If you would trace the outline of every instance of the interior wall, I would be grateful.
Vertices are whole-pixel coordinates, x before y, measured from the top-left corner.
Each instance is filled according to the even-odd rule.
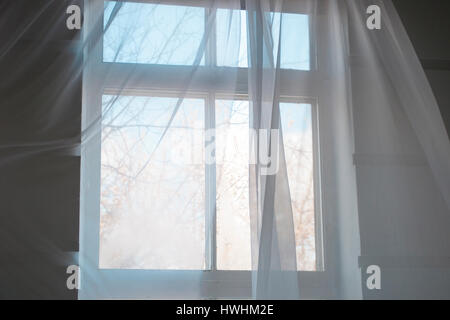
[[[0,4],[0,192],[0,299],[76,299],[77,293],[66,288],[66,266],[77,262],[70,259],[70,253],[78,250],[80,160],[77,151],[80,140],[81,100],[81,61],[79,53],[80,38],[77,31],[69,31],[66,26],[66,10],[69,4],[81,4],[82,0],[75,1],[23,0],[2,0]]]
[[[450,21],[448,17],[450,10],[450,2],[445,0],[392,0],[400,16],[415,49],[421,61],[440,107],[441,112],[448,131],[450,131],[450,94],[449,90],[450,78],[450,43],[449,39]]]
[[[399,141],[390,141],[391,145],[397,145],[396,151],[407,150],[406,154],[416,155],[406,161],[377,161],[369,162],[361,161],[356,165],[358,185],[358,198],[361,241],[361,256],[359,260],[363,282],[363,295],[365,299],[450,299],[450,216],[442,196],[436,187],[431,173],[418,148],[409,141],[402,141],[399,137]],[[446,31],[450,29],[450,22],[446,16],[450,10],[449,2],[444,0],[419,1],[403,0],[393,0],[396,7],[425,70],[440,107],[441,112],[448,130],[450,126],[449,118],[450,104],[449,85],[450,75],[450,44]],[[395,135],[386,133],[395,131],[405,116],[400,108],[394,110],[394,116],[398,119],[384,119],[383,133],[379,127],[372,126],[373,119],[386,114],[379,110],[387,106],[376,92],[386,92],[381,88],[368,88],[361,80],[368,78],[367,71],[355,69],[353,83],[355,115],[356,152],[361,154],[379,151],[375,145],[370,143],[375,139],[395,139]],[[381,269],[381,290],[369,290],[365,284],[369,275],[365,272],[370,265],[378,265]],[[374,96],[378,97],[376,106],[365,98]],[[413,132],[407,123],[401,130],[408,130],[412,136]]]

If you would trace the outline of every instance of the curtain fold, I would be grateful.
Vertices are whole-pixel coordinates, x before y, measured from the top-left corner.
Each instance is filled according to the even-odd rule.
[[[267,136],[256,135],[252,151],[259,160],[261,143],[276,144],[276,151],[277,155],[270,164],[272,170],[262,167],[259,161],[250,168],[250,198],[255,200],[251,202],[250,213],[252,224],[252,252],[253,269],[257,271],[254,276],[253,291],[254,296],[259,299],[282,298],[299,299],[294,231],[291,203],[283,145],[279,104],[280,99],[279,82],[283,1],[246,1],[249,42],[248,50],[249,62],[249,96],[251,112],[252,129],[261,130],[266,130]],[[274,165],[277,169],[275,174],[269,172],[274,172]],[[273,149],[265,148],[267,152]]]

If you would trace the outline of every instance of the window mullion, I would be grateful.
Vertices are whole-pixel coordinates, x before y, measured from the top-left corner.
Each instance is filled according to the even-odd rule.
[[[205,171],[206,169],[205,184],[206,191],[205,194],[206,207],[205,224],[205,255],[206,269],[212,271],[217,269],[216,248],[217,248],[216,241],[216,170],[215,163],[207,162],[205,157]],[[205,8],[205,35],[208,35],[205,50],[205,62],[206,66],[212,67],[216,66],[216,8]],[[212,140],[210,136],[206,138],[211,142],[207,142],[210,149],[215,151],[215,97],[214,92],[210,92],[205,103],[205,129],[213,135]],[[204,156],[208,157],[208,151],[206,151]]]
[[[217,270],[216,247],[217,249],[216,240],[216,167],[215,162],[206,161],[209,156],[208,150],[213,150],[215,156],[216,143],[215,134],[215,97],[213,93],[209,93],[205,106],[205,128],[209,134],[205,135],[206,139],[205,166],[205,186],[206,190],[205,195],[206,206],[205,225],[205,230],[206,234],[205,238],[206,242],[205,248],[206,270]]]

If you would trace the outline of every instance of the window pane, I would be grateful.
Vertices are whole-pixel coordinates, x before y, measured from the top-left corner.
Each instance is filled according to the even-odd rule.
[[[217,265],[219,270],[251,270],[251,260],[248,169],[249,157],[249,105],[247,101],[216,100],[216,155],[217,171],[216,175],[217,195]],[[297,269],[303,271],[311,271],[316,270],[314,193],[312,120],[310,104],[286,103],[280,103],[284,145],[294,221],[297,261]]]
[[[139,63],[156,64],[187,65],[192,65],[199,50],[204,32],[205,12],[204,8],[155,4],[124,2],[104,35],[103,54],[103,61],[108,62]],[[105,1],[104,23],[105,28],[118,1]]]
[[[247,35],[246,12],[242,10],[234,10],[218,9],[216,17],[217,29],[217,66],[242,67],[248,67],[247,54]]]
[[[300,14],[282,13],[284,14],[272,14],[272,34],[274,41],[274,55],[277,55],[280,31],[280,17],[282,17],[281,26],[281,51],[280,66],[284,69],[310,70],[310,40],[309,19],[308,15]],[[218,9],[217,14],[217,66],[242,67],[248,67],[247,54],[247,19],[246,12],[242,10],[234,10]]]
[[[310,104],[287,103],[280,103],[281,117],[285,153],[287,169],[294,221],[297,259],[297,266],[298,270],[311,271],[316,270],[315,226],[314,192],[313,153],[312,120]]]
[[[221,270],[251,270],[250,224],[249,213],[249,183],[248,179],[249,167],[249,103],[246,101],[216,100],[216,178],[217,194],[216,198],[217,214],[217,267]]]
[[[280,62],[281,68],[287,69],[310,70],[310,54],[309,23],[309,19],[308,15],[299,14],[283,13],[282,18],[281,45],[281,60]]]
[[[104,95],[103,100],[101,167],[100,254],[100,268],[164,269],[204,269],[205,244],[205,168],[203,159],[204,151],[204,101],[200,99],[184,99],[170,128],[158,147],[157,144],[177,104],[178,98],[168,98]]]

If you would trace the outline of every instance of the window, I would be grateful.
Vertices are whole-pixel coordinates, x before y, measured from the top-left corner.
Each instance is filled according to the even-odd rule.
[[[216,196],[217,268],[221,270],[251,270],[251,250],[249,204],[249,135],[249,103],[245,100],[226,100],[222,99],[215,102],[216,126]]]
[[[87,255],[105,276],[122,272],[177,271],[214,271],[210,277],[225,277],[227,271],[250,282],[251,257],[249,203],[249,108],[247,82],[247,36],[245,11],[221,7],[215,12],[189,1],[189,6],[182,0],[163,4],[154,4],[150,1],[122,2],[119,12],[115,12],[116,1],[105,1],[103,6],[91,3],[88,10],[103,13],[103,27],[107,29],[98,46],[93,49],[92,73],[85,78],[89,86],[89,105],[98,107],[94,110],[85,110],[85,119],[102,115],[101,133],[84,160],[84,174],[100,171],[98,183],[91,188],[101,190],[99,195],[86,193],[86,203],[90,203],[89,211],[99,212],[85,217],[83,224],[90,224],[83,233],[84,243],[98,242],[98,246],[86,247]],[[298,271],[324,271],[321,223],[317,95],[308,89],[285,85],[279,102],[287,167],[294,219]],[[301,12],[283,13],[282,50],[281,59],[282,81],[295,83],[316,73],[312,23],[308,15]],[[188,78],[195,64],[200,70],[186,93],[183,80]],[[204,52],[198,53],[205,32],[213,32],[214,43],[207,44]],[[212,165],[204,162],[212,142],[217,160]],[[214,27],[207,26],[211,14],[216,14]],[[216,135],[214,141],[205,133],[212,129]]]
[[[216,100],[215,110],[216,114],[216,171],[217,257],[217,269],[222,270],[251,270],[250,232],[248,168],[249,158],[249,140],[241,138],[248,136],[249,120],[249,106],[247,101]],[[314,165],[312,105],[303,103],[285,103],[280,104],[286,162],[294,220],[298,270],[313,271],[317,269],[316,256],[316,241],[314,195]]]
[[[171,126],[159,144],[159,140],[178,100],[174,98],[122,96],[103,95],[103,110],[108,109],[102,120],[102,128],[100,238],[100,268],[163,269],[189,269],[200,270],[205,268],[205,191],[205,166],[201,156],[204,152],[203,134],[204,130],[204,100],[185,98],[180,106]]]
[[[108,62],[137,63],[183,65],[192,65],[204,34],[205,22],[205,9],[197,7],[192,7],[156,4],[147,4],[128,2],[122,5],[118,14],[113,19],[104,36],[103,47],[103,61]],[[105,1],[104,22],[105,28],[117,3],[113,1]]]

